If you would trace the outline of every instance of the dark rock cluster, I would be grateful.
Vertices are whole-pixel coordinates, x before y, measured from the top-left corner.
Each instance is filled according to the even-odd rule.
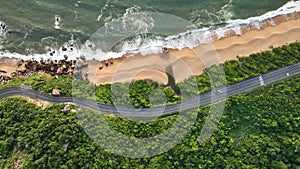
[[[67,57],[66,55],[64,60],[56,61],[46,60],[48,61],[39,61],[41,62],[35,61],[29,61],[25,63],[25,72],[22,72],[24,76],[24,73],[34,72],[42,72],[53,75],[53,76],[58,75],[69,75],[71,76],[75,67],[76,61],[69,61],[68,62]]]
[[[63,75],[72,76],[75,68],[76,60],[67,60],[69,56],[65,56],[65,60],[55,61],[50,60],[44,61],[26,61],[20,60],[19,63],[19,67],[23,66],[24,64],[24,68],[18,68],[16,71],[12,72],[10,76],[8,75],[1,75],[1,73],[8,73],[4,70],[0,70],[0,84],[5,83],[6,83],[14,77],[17,76],[29,76],[33,74],[38,72],[42,72],[55,76]]]
[[[0,76],[0,84],[5,83],[6,83],[10,80],[11,80],[12,77],[11,76],[1,75]]]
[[[101,70],[105,67],[103,66],[104,64],[106,68],[107,67],[110,65],[108,64],[113,65],[113,60],[112,59],[110,60],[102,61],[99,67],[99,70]]]

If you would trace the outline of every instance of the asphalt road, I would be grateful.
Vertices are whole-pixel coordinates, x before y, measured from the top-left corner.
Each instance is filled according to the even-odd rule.
[[[14,87],[7,88],[0,90],[0,100],[7,97],[16,96],[23,96],[28,97],[33,99],[37,99],[49,102],[53,104],[57,104],[70,103],[74,104],[96,111],[106,114],[111,114],[128,116],[137,117],[154,117],[171,114],[177,112],[184,110],[195,108],[209,104],[220,100],[224,100],[225,98],[246,92],[260,87],[286,78],[292,76],[296,75],[300,73],[300,62],[274,71],[269,72],[258,77],[252,78],[246,80],[220,89],[216,89],[210,92],[202,94],[187,101],[180,103],[172,105],[168,105],[164,107],[151,108],[137,109],[130,108],[122,106],[117,106],[106,104],[99,103],[89,100],[80,98],[66,97],[56,97],[49,94],[33,90],[26,86]]]

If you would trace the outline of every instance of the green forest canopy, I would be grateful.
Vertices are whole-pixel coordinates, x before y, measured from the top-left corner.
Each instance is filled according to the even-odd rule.
[[[208,111],[208,107],[202,107],[198,109],[198,118],[191,131],[182,142],[170,150],[160,155],[151,158],[133,159],[118,156],[105,151],[90,139],[85,133],[81,127],[75,112],[64,113],[62,110],[65,105],[54,105],[44,110],[39,108],[23,99],[17,98],[8,98],[0,101],[0,168],[10,168],[18,162],[25,168],[152,168],[248,168],[300,168],[300,133],[299,129],[300,119],[300,75],[242,94],[229,98],[226,103],[226,107],[221,120],[215,133],[207,142],[200,144],[197,140]],[[167,130],[177,116],[173,115],[158,119],[149,123],[137,123],[121,117],[104,116],[114,129],[128,136],[145,137],[156,135]],[[87,112],[92,114],[94,112],[87,110],[78,110],[78,113]],[[67,144],[67,151],[62,150]]]
[[[238,57],[238,60],[231,60],[223,64],[227,84],[233,84],[249,78],[254,77],[272,70],[278,69],[285,66],[297,63],[300,61],[300,43],[296,42],[277,48],[273,48],[272,50],[254,54],[247,57]],[[87,81],[81,79],[77,79],[75,84],[71,77],[61,76],[57,78],[53,76],[38,73],[28,77],[17,77],[8,83],[0,85],[0,89],[10,86],[19,86],[23,84],[32,86],[33,89],[50,93],[53,88],[61,88],[61,95],[83,97],[83,98],[92,99],[94,95],[97,102],[115,104],[112,99],[111,86],[110,84],[96,86],[91,84]],[[115,100],[117,104],[129,104],[137,108],[144,107],[159,106],[159,104],[155,105],[151,104],[149,97],[149,94],[153,91],[158,89],[165,94],[166,98],[167,104],[173,104],[181,101],[180,91],[180,87],[187,88],[187,89],[196,82],[199,90],[197,91],[191,90],[192,94],[199,94],[207,92],[211,90],[211,82],[207,72],[198,76],[191,77],[173,87],[160,85],[158,83],[142,80],[130,83],[129,93],[124,94],[123,99]],[[213,66],[207,69],[211,76],[217,75],[217,66]],[[119,83],[115,85],[119,88],[124,88],[129,84],[119,84]]]

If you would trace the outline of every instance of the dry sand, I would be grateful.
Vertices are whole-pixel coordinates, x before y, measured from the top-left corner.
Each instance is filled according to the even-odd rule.
[[[14,59],[0,58],[0,75],[4,75],[8,76],[12,75],[10,74],[14,72],[21,66],[19,65],[20,61],[16,59]]]
[[[228,37],[217,40],[211,45],[201,45],[193,49],[186,48],[179,50],[170,49],[168,57],[162,54],[156,54],[143,56],[139,55],[128,55],[118,59],[114,59],[112,66],[111,64],[107,67],[102,63],[104,69],[98,70],[99,66],[101,63],[97,61],[92,61],[88,68],[89,79],[96,84],[102,84],[116,82],[127,82],[140,79],[150,79],[164,84],[168,84],[168,77],[165,71],[174,76],[176,82],[182,81],[192,75],[198,75],[202,73],[205,66],[209,66],[217,63],[224,62],[228,60],[236,60],[238,56],[247,56],[251,54],[263,51],[270,50],[270,46],[278,47],[282,45],[300,40],[300,24],[299,13],[290,15],[287,22],[287,17],[280,16],[273,19],[277,26],[272,26],[268,23],[262,23],[262,28],[258,30],[252,26],[244,26],[242,31],[245,32],[241,35],[236,35],[232,32],[228,32]]]
[[[173,75],[176,82],[182,81],[192,75],[198,75],[202,73],[205,66],[209,66],[213,64],[237,59],[237,55],[242,56],[247,56],[253,53],[269,50],[271,46],[277,47],[282,45],[300,40],[300,17],[299,13],[295,13],[288,16],[280,16],[273,19],[277,26],[273,26],[267,22],[261,23],[262,28],[259,30],[251,25],[242,27],[243,35],[237,35],[232,31],[227,32],[228,37],[217,40],[212,45],[201,45],[193,49],[185,48],[181,50],[169,49],[169,54],[155,54],[143,56],[139,54],[128,54],[120,58],[111,60],[113,64],[109,61],[107,67],[105,64],[95,60],[91,61],[87,61],[88,65],[85,72],[88,74],[88,78],[95,84],[103,84],[115,82],[129,82],[133,80],[148,79],[164,84],[168,84],[168,77],[166,73]],[[17,61],[9,59],[0,59],[0,70],[5,70],[9,74],[17,69]],[[104,65],[102,69],[99,69],[100,65]]]
[[[242,56],[247,56],[253,53],[262,52],[260,51],[270,50],[270,46],[278,47],[283,45],[287,43],[295,42],[300,40],[300,19],[295,20],[291,20],[280,24],[275,27],[268,27],[260,31],[256,30],[252,30],[246,33],[241,36],[234,36],[219,40],[213,43],[217,51],[220,55],[222,61],[230,60],[235,59],[237,55]]]

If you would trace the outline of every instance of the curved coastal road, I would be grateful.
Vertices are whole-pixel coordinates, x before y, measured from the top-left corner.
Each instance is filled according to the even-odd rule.
[[[206,105],[226,98],[232,96],[252,90],[261,86],[275,82],[300,73],[300,62],[274,71],[269,72],[258,77],[253,78],[219,89],[214,90],[210,92],[202,94],[194,98],[184,102],[172,105],[168,105],[164,107],[139,109],[134,109],[122,106],[118,106],[116,107],[113,105],[99,103],[89,100],[80,98],[66,97],[56,97],[42,92],[36,91],[26,87],[13,87],[7,88],[0,90],[0,100],[7,97],[16,96],[23,96],[35,99],[46,101],[55,104],[72,103],[95,111],[99,111],[105,114],[111,114],[128,116],[137,117],[152,117],[171,114],[173,113]]]

